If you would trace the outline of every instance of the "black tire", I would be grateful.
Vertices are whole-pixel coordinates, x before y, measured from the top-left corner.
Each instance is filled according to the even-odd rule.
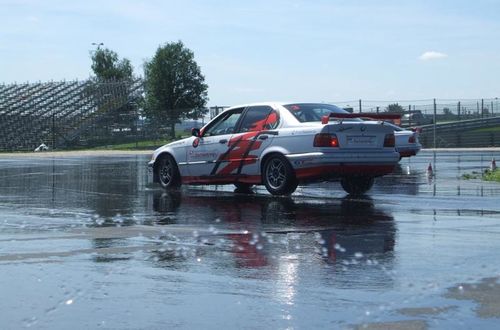
[[[296,190],[298,183],[293,169],[287,159],[283,156],[279,154],[269,156],[264,164],[262,172],[262,179],[268,191],[273,195],[290,195]]]
[[[158,161],[156,168],[156,174],[158,178],[158,181],[163,188],[165,189],[178,188],[181,184],[181,179],[177,164],[172,156],[168,155],[163,155]]]
[[[356,176],[350,177],[345,177],[341,179],[341,186],[348,194],[353,195],[364,195],[367,191],[371,189],[374,183],[374,177]]]
[[[235,192],[244,193],[248,193],[252,192],[252,189],[253,185],[248,183],[237,182],[233,184],[236,188]]]

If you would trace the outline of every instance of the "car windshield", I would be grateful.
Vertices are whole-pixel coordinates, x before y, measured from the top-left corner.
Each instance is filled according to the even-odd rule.
[[[349,113],[349,112],[337,106],[329,104],[313,103],[309,103],[305,104],[293,104],[283,105],[288,110],[301,122],[312,122],[321,121],[323,116],[327,116],[331,113]],[[350,121],[359,121],[359,119],[347,119]]]

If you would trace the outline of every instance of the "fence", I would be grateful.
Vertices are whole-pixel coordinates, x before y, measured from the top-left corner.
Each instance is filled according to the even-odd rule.
[[[140,105],[140,101],[144,92],[143,81],[139,77],[129,81],[119,81],[97,82],[92,80],[80,81],[47,82],[0,85],[0,151],[19,151],[34,150],[41,142],[54,149],[61,149],[99,146],[113,144],[132,143],[138,146],[141,141],[162,140],[171,133],[169,127],[145,116]],[[500,127],[500,105],[497,98],[493,99],[459,100],[434,99],[411,101],[379,101],[361,100],[342,102],[330,102],[355,112],[383,112],[392,107],[409,113],[418,113],[426,120],[436,125],[425,126],[420,138],[425,147],[479,147],[500,145],[500,134],[494,127]],[[206,119],[195,122],[185,123],[176,127],[176,135],[187,135],[190,127],[203,125]],[[208,109],[211,119],[226,108],[227,106],[213,106]],[[409,126],[423,125],[421,122],[412,121],[412,116],[408,116],[408,121],[403,123]]]
[[[401,107],[403,111],[419,111],[428,116],[433,116],[435,109],[437,117],[441,120],[464,120],[468,119],[489,117],[496,116],[500,116],[500,103],[497,97],[487,99],[436,99],[392,101],[383,101],[363,100],[331,102],[341,107],[350,109],[355,112],[381,112],[386,111],[389,106],[396,104]]]
[[[60,149],[97,146],[108,144],[132,142],[142,139],[152,139],[159,138],[163,128],[156,130],[148,130],[144,129],[148,124],[143,117],[138,103],[142,97],[143,91],[143,82],[139,77],[131,80],[99,82],[92,80],[79,81],[47,82],[0,85],[0,151],[20,151],[33,150],[39,145],[43,143],[54,149]]]
[[[488,99],[464,99],[460,100],[442,99],[413,100],[401,101],[371,101],[362,100],[342,102],[331,102],[353,112],[381,112],[399,110],[402,114],[402,126],[413,127],[418,126],[423,128],[419,138],[425,148],[442,147],[452,148],[461,147],[491,147],[500,146],[500,104],[498,98],[490,98]]]

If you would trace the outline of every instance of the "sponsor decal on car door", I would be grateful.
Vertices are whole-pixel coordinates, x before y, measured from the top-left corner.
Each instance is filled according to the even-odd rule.
[[[192,146],[188,147],[187,154],[187,160],[190,177],[187,178],[187,181],[197,181],[196,178],[209,176],[215,163],[217,162],[221,155],[227,151],[229,141],[235,130],[239,119],[244,109],[236,109],[221,116],[217,119],[203,132],[200,137],[194,140]]]
[[[227,133],[226,135],[212,136],[199,138],[188,151],[187,156],[190,176],[198,176],[209,175],[213,166],[217,161],[219,159],[220,155],[225,153],[227,149],[227,145],[232,135]]]

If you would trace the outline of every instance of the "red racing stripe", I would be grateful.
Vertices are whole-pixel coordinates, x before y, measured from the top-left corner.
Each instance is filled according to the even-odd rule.
[[[369,175],[378,176],[387,174],[392,173],[395,166],[393,165],[335,165],[331,166],[322,166],[307,168],[301,168],[295,170],[296,176],[299,180],[303,180],[319,178],[333,176],[350,175],[354,175],[358,174],[363,175]]]

